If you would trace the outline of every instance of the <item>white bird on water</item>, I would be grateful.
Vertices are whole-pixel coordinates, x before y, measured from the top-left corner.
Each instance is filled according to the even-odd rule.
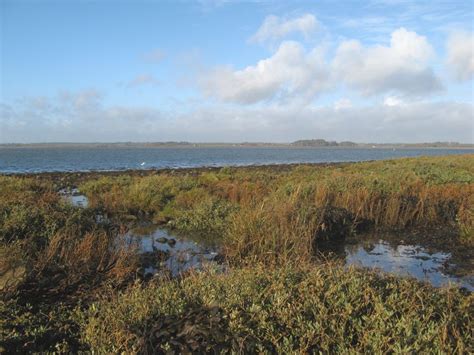
[[[145,162],[143,162],[139,165],[143,166],[147,163]]]

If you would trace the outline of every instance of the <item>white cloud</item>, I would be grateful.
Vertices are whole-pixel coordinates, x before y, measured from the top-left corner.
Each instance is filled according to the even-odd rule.
[[[389,106],[395,106],[403,104],[403,100],[399,97],[395,96],[386,96],[384,100],[384,105]]]
[[[127,83],[127,87],[134,87],[148,85],[155,85],[159,84],[159,80],[154,77],[153,75],[149,74],[142,74],[137,76],[129,82]]]
[[[319,46],[308,52],[298,41],[283,41],[272,56],[239,70],[226,67],[217,68],[201,77],[200,86],[206,96],[216,98],[221,101],[245,104],[252,104],[264,101],[277,101],[281,103],[296,102],[307,104],[323,92],[336,88],[338,83],[342,83],[365,96],[372,96],[384,94],[401,99],[416,99],[443,89],[442,84],[429,65],[433,54],[433,49],[424,36],[400,28],[391,34],[390,45],[365,46],[355,40],[346,40],[339,45],[330,66],[326,63],[324,51]]]
[[[449,38],[447,42],[447,63],[455,78],[460,81],[469,80],[474,77],[474,34],[465,32],[454,32]]]
[[[72,107],[76,111],[83,111],[92,109],[96,109],[100,105],[104,95],[95,89],[87,89],[80,91],[75,92],[67,91],[61,91],[59,94],[59,98],[58,103],[62,106],[68,106]]]
[[[270,40],[277,40],[283,38],[289,34],[295,32],[299,32],[307,37],[320,26],[314,15],[308,13],[299,17],[290,19],[286,19],[273,15],[267,16],[258,30],[248,41],[260,43]]]
[[[307,103],[328,86],[328,73],[323,57],[323,51],[318,47],[307,53],[298,42],[288,41],[282,43],[273,56],[259,61],[256,65],[247,67],[241,70],[233,70],[229,68],[218,68],[203,77],[200,84],[205,94],[223,101],[250,104],[262,101],[275,99],[282,102],[292,99],[297,99]]]
[[[232,108],[216,106],[198,109],[190,113],[181,115],[174,120],[168,121],[169,128],[162,127],[161,130],[170,134],[170,140],[181,136],[188,140],[206,141],[273,141],[288,142],[303,138],[319,138],[332,139],[340,141],[347,140],[363,142],[417,142],[450,141],[473,142],[473,105],[468,103],[438,102],[408,102],[402,105],[390,106],[379,104],[341,109],[329,106],[317,107],[313,106],[299,107],[277,106],[272,105],[264,107]],[[178,127],[183,127],[180,133]]]
[[[429,66],[429,61],[433,54],[433,49],[425,37],[401,28],[392,33],[389,47],[380,45],[369,47],[363,46],[359,41],[353,40],[345,41],[339,45],[333,63],[333,69],[337,78],[345,83],[351,88],[360,92],[364,95],[376,95],[382,93],[393,92],[401,95],[412,96],[418,96],[428,94],[441,89],[442,85]]]

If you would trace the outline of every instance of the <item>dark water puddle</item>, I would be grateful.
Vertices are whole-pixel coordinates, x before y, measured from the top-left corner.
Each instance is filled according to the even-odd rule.
[[[219,255],[215,246],[209,245],[176,235],[160,227],[152,225],[144,225],[133,228],[126,233],[125,238],[128,244],[136,246],[141,256],[145,276],[154,274],[159,270],[168,270],[172,276],[177,276],[186,271],[193,269],[202,269],[203,267],[212,265],[220,268],[217,262]]]
[[[426,281],[437,287],[445,286],[451,283],[464,288],[470,291],[474,291],[474,274],[469,267],[461,273],[459,271],[463,266],[455,264],[452,253],[441,250],[436,250],[417,244],[401,244],[374,236],[360,236],[356,238],[351,238],[337,244],[324,244],[320,246],[320,251],[324,254],[330,253],[344,259],[347,266],[351,265],[373,269],[398,275],[412,277],[422,281]]]
[[[73,206],[86,208],[88,205],[88,200],[86,196],[82,194],[81,194],[77,188],[67,188],[59,190],[59,193],[65,200],[73,205]]]

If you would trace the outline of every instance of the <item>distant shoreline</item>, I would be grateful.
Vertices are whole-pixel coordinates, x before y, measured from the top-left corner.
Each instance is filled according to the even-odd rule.
[[[388,149],[396,148],[399,149],[409,149],[413,148],[420,149],[424,148],[435,149],[474,149],[474,144],[437,142],[433,143],[366,143],[340,142],[342,143],[324,141],[320,142],[304,141],[297,141],[292,143],[199,143],[177,142],[160,142],[138,143],[116,142],[118,143],[18,143],[14,143],[0,144],[0,149],[33,148],[43,149],[54,148],[86,148],[102,149],[121,148],[186,148],[190,149],[195,148],[292,148],[299,149],[306,148],[310,149],[315,148],[327,148],[331,149],[338,148],[352,148],[356,149],[361,148]]]

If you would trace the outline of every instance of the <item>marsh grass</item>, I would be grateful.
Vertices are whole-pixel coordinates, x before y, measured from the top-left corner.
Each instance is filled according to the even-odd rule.
[[[39,351],[77,351],[80,347],[77,339],[78,325],[72,318],[74,308],[79,304],[87,304],[101,288],[110,285],[120,287],[130,280],[137,266],[137,255],[129,249],[117,247],[117,227],[111,224],[97,222],[95,210],[75,208],[65,203],[53,189],[51,183],[39,182],[34,179],[0,177],[0,349],[9,353],[19,353]]]
[[[378,275],[364,270],[348,269],[330,262],[317,265],[313,253],[319,241],[338,240],[367,229],[394,230],[448,228],[456,231],[445,236],[449,243],[462,243],[467,249],[473,246],[474,155],[464,155],[323,166],[224,168],[219,171],[168,172],[147,175],[83,176],[76,182],[89,199],[89,208],[76,208],[66,203],[56,191],[62,183],[46,177],[0,177],[0,349],[9,353],[94,351],[98,353],[121,352],[225,352],[299,353],[303,352],[432,353],[468,353],[473,351],[472,322],[473,297],[453,288],[436,289],[409,279]],[[192,273],[173,280],[159,277],[147,283],[136,273],[139,259],[134,249],[122,247],[122,221],[153,220],[185,234],[195,234],[204,240],[220,243],[229,269],[220,275],[210,270],[200,273]],[[109,217],[97,219],[98,214]]]
[[[228,257],[239,263],[245,256],[250,263],[256,260],[285,261],[299,255],[306,260],[311,251],[311,247],[318,238],[339,238],[371,228],[382,230],[449,228],[459,230],[460,242],[470,244],[472,239],[474,182],[474,155],[409,159],[328,166],[298,166],[287,169],[273,170],[266,168],[225,168],[215,172],[202,171],[187,175],[179,175],[167,173],[143,177],[133,177],[121,176],[87,181],[80,188],[89,197],[92,206],[103,208],[109,213],[118,215],[133,214],[164,223],[180,232],[203,235],[222,243]]]
[[[271,264],[277,264],[310,259],[313,251],[312,246],[314,236],[319,224],[320,213],[310,206],[302,205],[298,192],[294,192],[288,199],[282,200],[269,197],[260,203],[243,208],[232,216],[224,237],[223,246],[223,252],[230,262],[251,264],[258,261],[264,261]]]
[[[104,287],[120,288],[130,281],[138,265],[137,255],[128,249],[112,247],[110,236],[103,232],[87,233],[83,236],[56,234],[45,248],[26,260],[22,258],[24,251],[15,245],[18,254],[14,254],[12,248],[2,248],[2,254],[6,251],[10,257],[1,262],[1,277],[3,285],[0,300],[0,346],[9,353],[18,353],[44,351],[74,352],[84,348],[78,338],[78,326],[74,316],[78,307],[94,300]]]

